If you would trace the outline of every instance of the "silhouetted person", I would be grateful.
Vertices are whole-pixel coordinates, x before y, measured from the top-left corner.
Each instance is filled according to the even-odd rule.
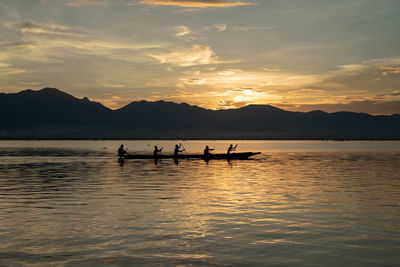
[[[234,147],[231,143],[227,151],[227,154],[230,155],[231,151],[235,151],[237,147],[237,143]]]
[[[212,154],[209,152],[215,150],[216,149],[212,149],[207,146],[206,147],[204,150],[204,156],[208,156]]]
[[[162,152],[163,148],[159,149],[158,148],[157,146],[154,146],[154,150],[153,155],[156,160],[158,157],[158,153],[161,152]]]
[[[122,143],[118,150],[118,156],[120,157],[124,157],[129,155],[125,149],[124,150],[124,146]]]
[[[182,145],[180,143],[178,147],[177,143],[175,146],[174,153],[174,157],[177,157],[179,153],[180,152],[182,152],[186,150],[184,149],[180,150],[180,149]]]

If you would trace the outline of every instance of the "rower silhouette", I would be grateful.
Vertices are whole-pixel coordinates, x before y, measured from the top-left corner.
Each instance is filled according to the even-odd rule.
[[[157,146],[154,146],[154,148],[153,155],[156,160],[158,157],[158,153],[161,153],[163,149],[163,147],[160,149],[159,150]]]
[[[206,148],[204,150],[204,156],[207,157],[211,155],[210,151],[216,150],[208,147],[210,146],[206,146]]]
[[[186,150],[184,149],[180,150],[180,149],[182,146],[180,143],[178,147],[177,143],[175,146],[174,153],[174,158],[178,157],[179,153],[180,152],[182,152]]]
[[[129,155],[125,149],[124,150],[124,146],[122,143],[118,150],[118,156],[120,157],[124,157]]]
[[[235,151],[237,147],[237,143],[234,147],[231,143],[227,151],[227,155],[230,155],[231,151]]]

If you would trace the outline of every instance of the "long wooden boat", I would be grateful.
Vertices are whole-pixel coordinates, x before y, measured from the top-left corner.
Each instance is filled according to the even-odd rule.
[[[243,152],[241,153],[221,154],[210,154],[206,156],[203,154],[181,154],[177,156],[176,156],[169,154],[164,154],[158,155],[157,159],[202,159],[206,160],[217,159],[237,159],[242,160],[247,159],[255,155],[261,154],[261,152]],[[145,154],[131,154],[120,158],[125,159],[155,159],[153,155]]]

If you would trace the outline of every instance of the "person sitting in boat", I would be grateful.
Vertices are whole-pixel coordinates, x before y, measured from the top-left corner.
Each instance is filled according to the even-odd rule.
[[[230,155],[231,151],[235,151],[237,147],[237,143],[234,147],[231,143],[227,151],[227,155]]]
[[[118,150],[118,156],[120,157],[124,157],[129,155],[125,149],[124,150],[124,146],[122,143]]]
[[[174,151],[174,157],[177,157],[179,153],[180,152],[182,152],[186,150],[184,149],[180,150],[180,149],[182,145],[183,144],[179,144],[179,147],[176,143]]]
[[[214,149],[209,148],[209,146],[205,146],[207,147],[204,149],[204,156],[207,156],[211,154],[210,151],[216,150]]]
[[[153,154],[154,158],[157,158],[158,157],[158,153],[161,153],[163,149],[163,147],[160,149],[159,150],[157,146],[154,146],[154,150]]]

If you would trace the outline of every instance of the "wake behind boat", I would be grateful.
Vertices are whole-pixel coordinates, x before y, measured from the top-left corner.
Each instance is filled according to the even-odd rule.
[[[239,153],[234,153],[226,154],[228,153],[214,154],[210,154],[206,155],[202,154],[181,154],[177,155],[167,154],[159,154],[155,157],[154,155],[146,154],[128,154],[121,157],[121,158],[126,159],[169,159],[167,158],[174,159],[202,159],[206,160],[217,159],[235,159],[244,160],[256,155],[261,154],[261,152],[243,152]]]

